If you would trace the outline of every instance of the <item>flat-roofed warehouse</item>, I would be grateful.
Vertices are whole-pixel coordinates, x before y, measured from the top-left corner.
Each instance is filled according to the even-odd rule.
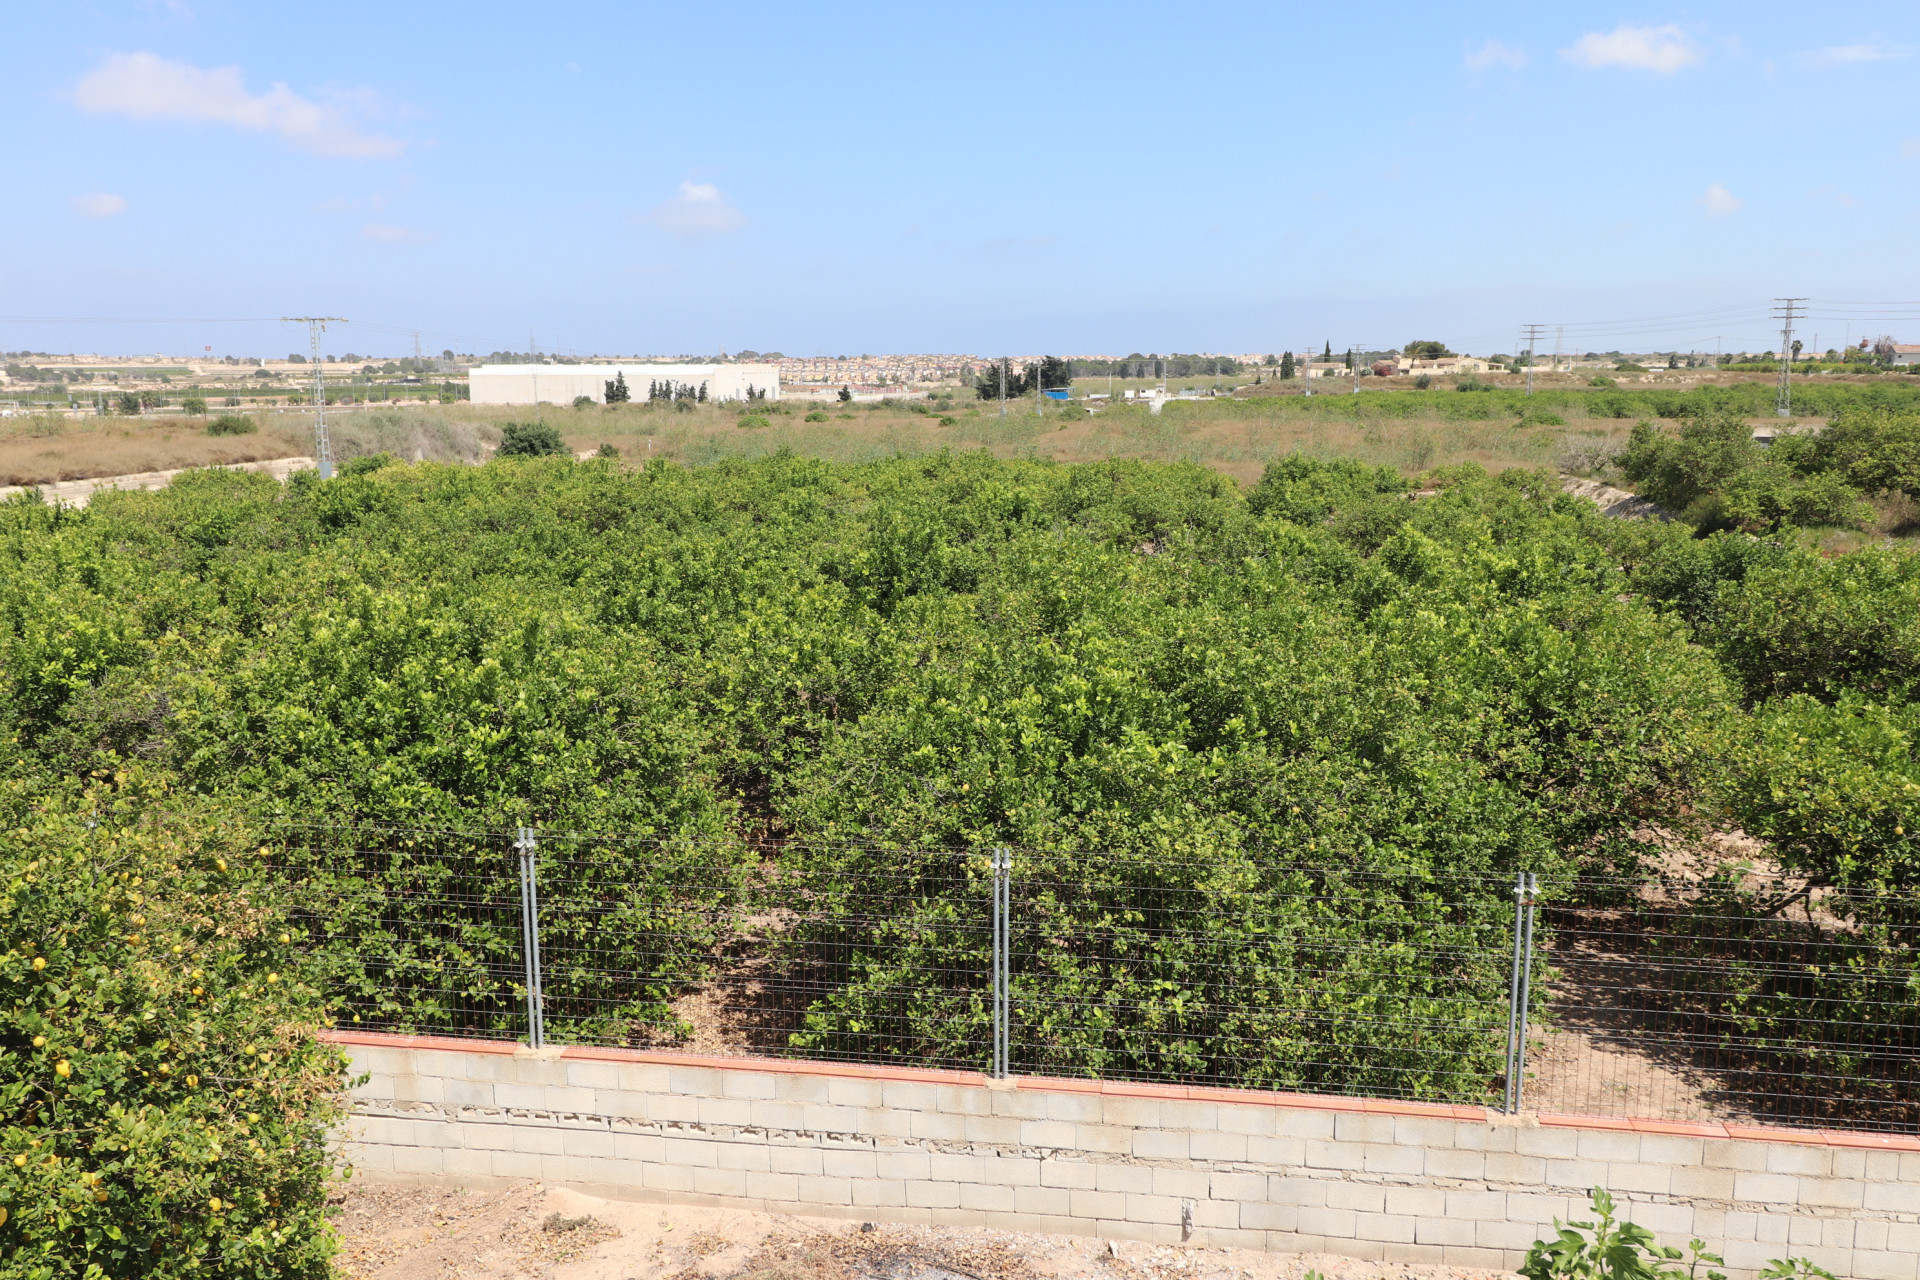
[[[542,364],[484,365],[469,370],[470,400],[475,404],[528,405],[538,402],[568,405],[581,395],[604,404],[606,384],[623,374],[632,401],[645,402],[651,384],[668,383],[675,387],[706,388],[707,401],[748,400],[750,388],[754,398],[780,399],[778,365],[751,363],[701,364],[607,364]]]

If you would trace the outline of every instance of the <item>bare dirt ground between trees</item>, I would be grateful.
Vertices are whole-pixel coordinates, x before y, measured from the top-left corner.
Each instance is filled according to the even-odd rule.
[[[534,1183],[503,1191],[357,1183],[341,1194],[337,1221],[343,1243],[339,1269],[348,1280],[1067,1280],[1299,1280],[1312,1270],[1334,1280],[1505,1280],[1509,1273],[1440,1266],[1371,1263],[1321,1254],[1276,1254],[1192,1246],[1165,1246],[975,1229],[899,1226],[606,1200]]]

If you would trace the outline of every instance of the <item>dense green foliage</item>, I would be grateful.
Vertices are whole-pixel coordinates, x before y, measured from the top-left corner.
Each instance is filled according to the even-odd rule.
[[[27,1280],[65,1280],[69,1277],[328,1277],[333,1238],[324,1218],[324,1193],[335,1163],[326,1148],[345,1059],[312,1035],[323,1014],[317,991],[298,979],[293,937],[277,914],[250,850],[202,814],[192,837],[145,820],[160,798],[123,774],[120,783],[50,795],[13,785],[0,801],[0,910],[8,929],[0,962],[0,1272]]]
[[[1704,385],[1691,388],[1616,385],[1613,379],[1601,378],[1608,385],[1583,388],[1537,388],[1530,397],[1520,387],[1506,387],[1468,375],[1434,382],[1430,391],[1399,388],[1356,395],[1318,395],[1304,398],[1275,386],[1275,394],[1234,401],[1236,413],[1265,408],[1277,414],[1339,420],[1437,418],[1451,420],[1518,420],[1546,412],[1573,422],[1596,419],[1624,421],[1657,420],[1680,422],[1724,412],[1752,418],[1773,418],[1776,390],[1770,381]],[[1848,411],[1864,410],[1904,415],[1920,412],[1920,380],[1899,379],[1873,384],[1826,383],[1795,387],[1792,412],[1799,418],[1830,418]]]
[[[1643,422],[1636,426],[1620,464],[1623,472],[1639,494],[1705,528],[1739,528],[1753,533],[1781,526],[1866,526],[1876,515],[1862,498],[1902,494],[1920,497],[1920,413],[1896,414],[1874,408],[1846,408],[1819,434],[1781,436],[1767,449],[1755,442],[1746,420],[1737,412],[1717,411],[1688,419],[1674,432]]]
[[[1248,492],[1201,468],[1120,462],[1070,467],[963,455],[837,468],[788,456],[701,470],[534,458],[476,467],[381,465],[325,483],[199,472],[156,494],[103,494],[81,514],[20,500],[0,508],[0,714],[16,774],[46,780],[145,760],[192,792],[307,821],[629,834],[635,841],[558,845],[569,870],[551,893],[560,951],[628,956],[618,985],[565,958],[547,976],[555,1035],[673,1036],[672,997],[710,969],[746,918],[791,920],[779,941],[820,986],[791,1043],[804,1050],[977,1060],[984,1041],[984,848],[1016,845],[1022,1061],[1051,1070],[1165,1074],[1460,1097],[1482,1096],[1498,1073],[1508,875],[1637,871],[1704,819],[1740,820],[1812,881],[1864,892],[1854,918],[1880,932],[1847,998],[1878,1002],[1913,942],[1912,712],[1920,573],[1894,551],[1827,561],[1790,543],[1607,520],[1540,474],[1436,473],[1418,499],[1395,472],[1285,459]],[[404,1025],[452,1025],[461,992],[477,1030],[512,1026],[512,916],[425,931],[430,896],[513,902],[506,859],[426,873],[420,851],[367,837],[355,863],[317,838],[283,848],[317,920],[347,942],[323,953],[327,983],[363,1013]],[[1759,975],[1747,1018],[1780,1038],[1818,1036]],[[1853,770],[1846,788],[1814,785],[1837,759]]]
[[[569,451],[557,428],[545,423],[510,423],[503,424],[502,438],[496,452],[501,456],[553,456],[566,455]]]

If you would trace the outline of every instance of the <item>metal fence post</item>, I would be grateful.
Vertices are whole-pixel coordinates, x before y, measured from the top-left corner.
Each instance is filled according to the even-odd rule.
[[[1506,1044],[1504,1112],[1511,1115],[1517,1111],[1515,1054],[1516,1038],[1520,1020],[1523,924],[1526,872],[1518,873],[1513,893],[1515,898],[1509,998],[1509,1015]]]
[[[519,853],[525,980],[529,1046],[538,1049],[545,1045],[541,985],[539,917],[535,855],[537,847],[532,828],[518,827],[514,847]]]
[[[1512,1111],[1518,1114],[1523,1105],[1525,1062],[1526,1058],[1535,913],[1538,894],[1538,877],[1528,872],[1524,877],[1524,936],[1521,945],[1521,962],[1517,1013],[1518,1029],[1514,1051],[1514,1067],[1512,1075],[1513,1101]]]
[[[993,996],[993,1031],[992,1078],[1005,1079],[1009,1073],[1008,1007],[1009,1003],[1009,877],[1011,866],[1011,851],[1003,846],[992,849],[993,893],[992,980]]]

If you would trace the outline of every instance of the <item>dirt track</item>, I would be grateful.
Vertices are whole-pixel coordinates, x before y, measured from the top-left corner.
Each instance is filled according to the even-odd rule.
[[[338,1221],[343,1243],[341,1271],[350,1280],[839,1280],[1066,1280],[1069,1276],[1125,1280],[1300,1280],[1313,1270],[1330,1280],[1508,1280],[1508,1274],[1449,1267],[1372,1264],[1327,1255],[1269,1254],[1242,1250],[1164,1246],[973,1229],[896,1226],[605,1200],[532,1184],[505,1191],[466,1191],[444,1187],[360,1184],[343,1194]]]

